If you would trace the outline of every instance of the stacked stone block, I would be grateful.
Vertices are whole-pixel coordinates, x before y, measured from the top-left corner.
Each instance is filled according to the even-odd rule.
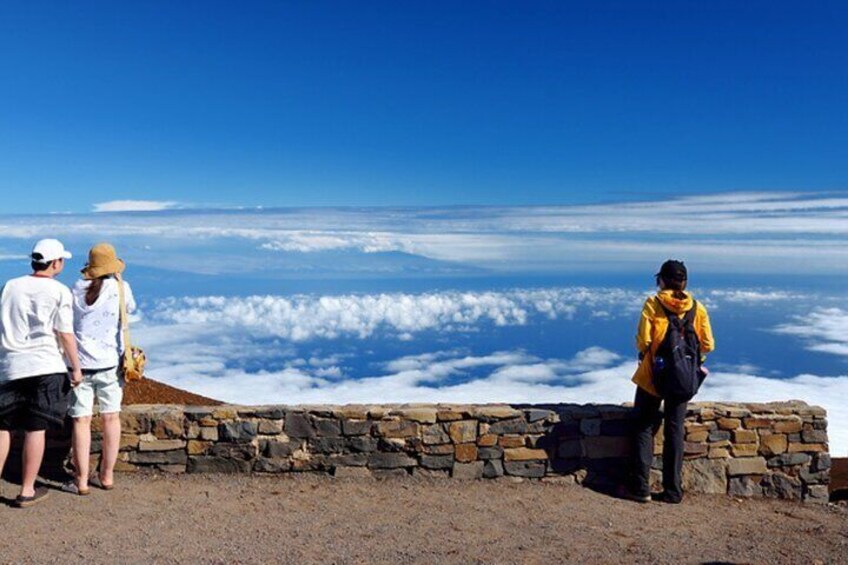
[[[241,407],[130,406],[122,412],[123,433],[118,470],[129,471],[151,468],[172,472],[207,473],[261,473],[318,472],[347,477],[424,475],[471,479],[510,477],[564,480],[601,487],[613,486],[625,477],[631,452],[631,408],[613,405],[397,405],[391,406]],[[759,496],[826,502],[830,463],[827,441],[827,419],[823,409],[795,401],[786,403],[751,404],[691,403],[686,420],[684,486],[691,492],[726,493],[735,496]],[[655,441],[655,477],[660,478],[662,433],[659,429]]]

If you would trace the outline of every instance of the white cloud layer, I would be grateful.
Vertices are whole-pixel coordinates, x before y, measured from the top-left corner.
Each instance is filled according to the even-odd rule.
[[[112,201],[104,202],[94,204],[94,212],[102,213],[105,212],[140,212],[161,211],[173,208],[179,203],[172,201],[133,200],[132,200],[116,200]]]
[[[410,294],[396,293],[386,294],[325,296],[302,296],[196,297],[171,298],[160,301],[150,314],[155,321],[164,323],[240,327],[297,342],[318,338],[332,339],[342,336],[367,338],[381,328],[402,336],[429,330],[448,331],[471,328],[485,322],[500,326],[525,325],[532,316],[554,319],[572,317],[579,307],[586,307],[592,315],[606,314],[613,309],[631,313],[639,310],[645,294],[618,289],[554,288],[495,292],[467,292],[449,291],[436,293]]]
[[[807,350],[844,356],[848,356],[848,311],[838,308],[818,308],[805,315],[796,317],[792,323],[782,324],[776,328],[776,332],[800,337],[805,341]]]

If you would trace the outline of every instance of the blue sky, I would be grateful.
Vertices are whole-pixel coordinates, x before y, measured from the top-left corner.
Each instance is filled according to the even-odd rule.
[[[415,4],[390,2],[177,2],[4,2],[0,8],[0,101],[5,109],[0,125],[0,184],[6,213],[62,211],[87,212],[98,202],[137,199],[221,206],[547,204],[619,201],[738,190],[845,190],[848,156],[843,136],[848,127],[848,89],[845,3],[733,2],[532,2],[432,2]]]

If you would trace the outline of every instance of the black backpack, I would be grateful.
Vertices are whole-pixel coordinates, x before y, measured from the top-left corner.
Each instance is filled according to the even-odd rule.
[[[679,401],[687,401],[694,397],[702,382],[700,344],[693,325],[697,303],[693,301],[693,307],[681,318],[660,304],[668,320],[668,330],[654,357],[653,374],[654,387],[663,399],[669,399]]]

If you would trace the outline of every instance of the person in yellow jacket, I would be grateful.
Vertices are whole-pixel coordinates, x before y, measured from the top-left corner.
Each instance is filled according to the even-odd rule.
[[[650,484],[650,471],[653,460],[653,435],[661,420],[664,420],[663,473],[663,492],[658,495],[659,500],[671,503],[681,503],[683,495],[681,479],[684,445],[684,423],[687,407],[687,400],[662,399],[655,387],[653,373],[659,362],[656,354],[667,333],[669,322],[668,315],[676,315],[681,319],[694,308],[693,328],[700,344],[702,378],[706,377],[707,371],[703,365],[704,355],[716,349],[708,312],[701,302],[697,302],[686,290],[688,275],[685,265],[681,261],[669,260],[664,263],[655,277],[659,292],[645,301],[638,326],[636,341],[640,362],[632,380],[637,386],[634,404],[635,438],[634,479],[626,493],[627,498],[641,502],[651,501]],[[660,403],[664,403],[664,411],[660,411]]]

